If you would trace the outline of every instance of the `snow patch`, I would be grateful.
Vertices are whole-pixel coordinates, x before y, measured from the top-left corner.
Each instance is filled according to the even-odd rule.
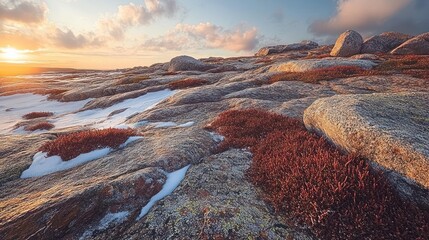
[[[39,152],[34,155],[32,165],[21,174],[21,178],[27,178],[44,176],[52,173],[69,169],[88,162],[98,159],[107,155],[115,149],[107,147],[101,149],[97,149],[90,152],[81,154],[75,158],[67,161],[63,161],[60,156],[53,156],[47,157],[47,153],[43,152]],[[125,147],[128,144],[143,137],[135,136],[128,138],[126,142],[119,146],[121,148]]]
[[[125,100],[104,109],[93,109],[75,113],[66,115],[60,118],[56,119],[52,122],[57,128],[63,128],[75,126],[89,126],[100,129],[119,126],[122,127],[126,126],[125,122],[133,115],[140,113],[152,108],[160,102],[176,93],[176,91],[167,89],[159,91],[148,93],[139,97]],[[124,110],[112,116],[111,113],[120,110]]]
[[[12,131],[16,123],[22,120],[22,116],[31,112],[51,112],[58,116],[64,114],[77,111],[83,107],[87,103],[93,99],[88,99],[80,101],[72,102],[60,102],[53,100],[48,100],[46,96],[34,94],[14,94],[16,95],[4,96],[0,96],[0,120],[0,133],[7,133]]]
[[[192,121],[182,124],[178,124],[174,122],[156,122],[151,124],[154,125],[155,128],[160,128],[177,127],[183,128],[186,127],[190,127],[194,125],[196,123]]]
[[[83,235],[78,239],[81,240],[89,238],[93,235],[94,231],[102,231],[108,229],[109,226],[120,224],[124,222],[128,217],[131,214],[127,211],[122,211],[124,212],[112,213],[108,213],[100,220],[99,225],[95,228],[90,229],[85,231]]]
[[[225,138],[225,137],[219,134],[214,132],[210,132],[209,134],[210,134],[213,140],[217,143],[218,143],[222,142]]]
[[[139,220],[146,215],[149,211],[155,204],[158,201],[162,199],[172,193],[179,185],[184,178],[188,169],[189,169],[190,165],[176,171],[170,173],[166,173],[167,179],[160,192],[159,192],[151,198],[148,204],[142,208],[137,220]]]

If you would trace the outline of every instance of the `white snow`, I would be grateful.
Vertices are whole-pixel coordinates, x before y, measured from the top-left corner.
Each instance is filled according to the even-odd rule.
[[[217,143],[218,143],[222,142],[225,138],[225,137],[219,134],[214,132],[210,132],[210,134],[213,140]]]
[[[106,229],[113,223],[119,224],[126,220],[126,219],[129,215],[129,212],[127,211],[122,211],[124,212],[113,213],[109,213],[104,216],[102,220],[101,218],[98,228],[97,226],[97,230],[104,230]]]
[[[96,231],[101,231],[105,230],[110,226],[114,224],[120,224],[124,222],[128,217],[131,214],[127,211],[121,211],[123,212],[111,213],[107,213],[100,221],[98,226],[94,228],[86,230],[83,235],[79,238],[81,240],[86,239],[91,237],[95,230]]]
[[[155,128],[160,128],[177,127],[190,127],[194,125],[196,123],[192,121],[182,124],[178,124],[174,122],[156,122],[151,124],[154,125]]]
[[[151,198],[148,204],[142,208],[140,213],[136,220],[138,220],[145,216],[154,205],[156,202],[162,199],[172,193],[179,185],[184,178],[187,171],[190,166],[191,165],[189,165],[185,167],[176,171],[170,173],[166,173],[167,179],[160,192],[159,192]]]
[[[63,161],[60,156],[55,156],[47,157],[47,153],[43,152],[39,152],[34,155],[32,165],[21,174],[21,178],[39,177],[56,172],[66,170],[88,162],[93,160],[98,159],[107,155],[115,149],[107,147],[105,148],[99,149],[86,153],[81,154],[75,158],[67,161]],[[139,139],[143,137],[135,136],[129,138],[126,142],[121,145],[120,148],[124,147],[128,144]]]
[[[76,111],[83,107],[83,106],[92,99],[90,99],[74,102],[61,102],[48,100],[46,96],[34,94],[14,94],[16,95],[4,96],[0,96],[0,134],[5,133],[11,132],[13,128],[16,123],[22,120],[22,116],[28,113],[33,112],[53,112],[55,116]]]
[[[176,93],[176,91],[166,89],[160,91],[148,93],[139,97],[131,99],[127,99],[114,105],[104,109],[94,109],[80,112],[76,112],[93,99],[88,99],[75,102],[61,102],[48,100],[46,96],[33,94],[17,94],[9,96],[0,96],[0,134],[3,134],[12,132],[16,134],[22,134],[29,133],[20,129],[13,131],[13,127],[22,120],[22,116],[31,112],[53,112],[54,116],[48,118],[49,122],[55,125],[56,129],[78,126],[86,126],[100,129],[112,127],[117,128],[136,127],[136,124],[125,124],[125,121],[133,115],[140,113],[153,107],[160,102]],[[119,110],[125,110],[121,112],[110,116],[109,115],[113,112]]]
[[[167,89],[162,91],[148,93],[139,97],[131,99],[127,99],[114,105],[104,109],[93,109],[66,115],[58,119],[55,119],[51,122],[58,128],[62,128],[74,126],[90,126],[94,128],[106,128],[119,126],[123,126],[125,121],[131,116],[137,113],[139,113],[154,107],[157,104],[167,98],[176,93],[177,92]],[[125,109],[125,110],[112,116],[109,116],[112,112]]]

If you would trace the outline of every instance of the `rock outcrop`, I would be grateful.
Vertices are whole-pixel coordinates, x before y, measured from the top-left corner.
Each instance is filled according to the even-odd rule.
[[[345,66],[350,66],[357,67],[365,69],[370,69],[376,65],[374,62],[367,60],[360,60],[341,58],[327,58],[323,59],[319,59],[299,60],[294,60],[282,63],[277,64],[269,68],[269,72],[302,72],[320,69],[332,67]]]
[[[415,37],[410,39],[391,51],[392,54],[403,55],[409,54],[422,55],[429,55],[429,32],[427,33],[421,34]]]
[[[412,38],[412,36],[406,34],[395,32],[387,32],[371,37],[364,41],[362,48],[361,53],[386,53],[391,51],[406,41]]]
[[[350,152],[354,152],[374,161],[385,168],[398,172],[427,188],[429,187],[429,134],[429,113],[427,109],[429,105],[429,93],[399,93],[396,94],[341,95],[317,100],[304,112],[304,122],[307,128],[321,133],[338,145]]]
[[[335,45],[330,54],[331,56],[340,57],[347,57],[360,53],[362,47],[363,41],[363,39],[361,35],[357,32],[352,30],[348,30],[340,35],[336,41]]]
[[[264,47],[259,50],[255,55],[256,56],[265,56],[273,54],[285,53],[291,51],[311,50],[318,47],[318,44],[315,42],[306,40],[299,43],[297,43],[286,45],[280,45]]]
[[[171,60],[169,64],[168,70],[169,72],[184,71],[205,71],[214,67],[208,65],[203,62],[192,57],[183,55],[184,56],[179,56],[172,59]]]

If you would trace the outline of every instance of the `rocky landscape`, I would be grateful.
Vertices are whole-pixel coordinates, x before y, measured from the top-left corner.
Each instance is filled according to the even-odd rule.
[[[429,37],[429,32],[416,36],[387,32],[364,40],[360,34],[351,30],[341,34],[334,46],[320,46],[312,41],[261,48],[254,56],[227,58],[212,57],[198,60],[189,56],[179,56],[166,63],[120,70],[53,73],[2,78],[0,87],[0,239],[420,239],[429,239]],[[293,173],[283,161],[314,150],[326,163],[313,165],[308,159],[318,162],[318,158],[296,158],[311,167],[303,167],[324,181],[298,175],[293,181],[283,176]],[[310,196],[329,196],[331,187],[333,203]],[[333,164],[345,166],[329,169],[331,157],[341,159]],[[309,198],[308,205],[291,205],[298,197],[303,204]],[[352,209],[366,209],[364,218]],[[299,150],[301,143],[314,147]]]

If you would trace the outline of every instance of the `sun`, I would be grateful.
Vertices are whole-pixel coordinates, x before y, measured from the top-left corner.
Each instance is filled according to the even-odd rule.
[[[7,48],[3,48],[1,51],[4,58],[8,60],[16,60],[22,58],[22,53],[18,50],[14,48],[9,47]]]

